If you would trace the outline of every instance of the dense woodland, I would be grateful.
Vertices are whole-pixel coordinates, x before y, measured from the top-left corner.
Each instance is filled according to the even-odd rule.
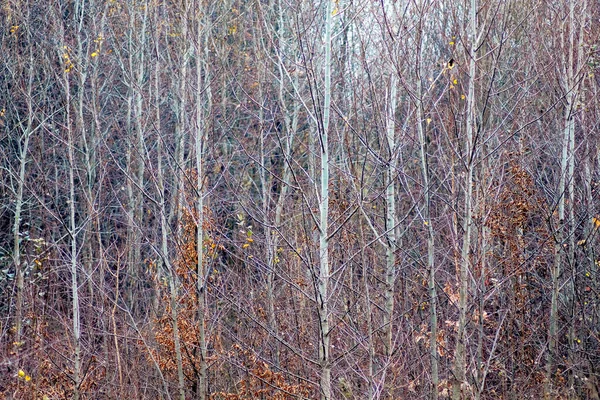
[[[217,399],[599,399],[600,383],[600,48],[600,4],[594,0],[380,0],[1,0],[0,24],[0,397],[8,399]]]

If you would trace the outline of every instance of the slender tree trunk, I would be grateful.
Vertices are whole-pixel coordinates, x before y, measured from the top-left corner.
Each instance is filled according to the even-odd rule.
[[[333,22],[332,17],[333,1],[327,1],[325,21],[325,28],[324,49],[325,53],[324,68],[324,92],[322,123],[319,140],[321,157],[320,182],[319,211],[319,265],[318,288],[318,310],[320,326],[320,336],[321,340],[319,354],[321,370],[320,377],[321,400],[330,400],[332,395],[331,390],[330,329],[330,310],[329,287],[330,271],[328,226],[329,210],[329,183],[330,179],[329,168],[329,143],[328,139],[330,119],[331,93],[331,49]]]
[[[75,144],[71,120],[70,104],[71,104],[69,72],[64,73],[66,101],[66,120],[68,140],[67,146],[69,169],[69,232],[71,252],[71,262],[70,266],[71,280],[72,310],[72,321],[74,353],[73,358],[74,365],[72,377],[74,389],[73,394],[73,400],[79,400],[80,396],[81,374],[81,347],[80,340],[81,336],[80,319],[80,310],[78,285],[78,273],[77,256],[78,252],[77,243],[76,210],[75,204],[76,200],[75,195],[75,163],[74,150]]]
[[[178,293],[175,282],[177,278],[174,266],[169,263],[167,267],[169,275],[170,304],[173,329],[173,335],[177,367],[178,387],[179,396],[180,400],[185,400],[185,379],[183,369],[183,361],[181,347],[181,341],[179,333],[178,312],[178,303],[177,299]],[[163,245],[163,253],[168,250]],[[163,243],[166,241],[163,232]],[[166,220],[164,225],[166,225]]]
[[[417,60],[417,131],[419,139],[420,160],[424,194],[423,199],[424,204],[423,213],[423,222],[426,228],[427,234],[427,256],[428,284],[430,307],[430,350],[432,399],[437,400],[438,396],[438,390],[439,376],[438,372],[437,327],[437,298],[435,266],[435,251],[434,232],[430,215],[431,199],[428,156],[426,135],[424,126],[423,97],[422,78],[420,75],[421,51],[422,43],[419,39],[419,52]]]
[[[423,220],[427,233],[427,256],[428,284],[430,307],[430,350],[432,399],[437,400],[438,396],[438,389],[439,377],[438,368],[437,315],[437,298],[435,264],[435,251],[434,232],[430,214],[431,202],[431,193],[427,144],[426,129],[423,125],[425,121],[424,114],[423,100],[425,95],[422,84],[423,79],[421,70],[422,56],[422,50],[424,45],[423,34],[424,16],[422,13],[417,34],[416,82],[417,86],[416,94],[417,130],[419,141],[419,147],[424,196]]]
[[[361,255],[362,259],[362,282],[364,289],[364,312],[366,320],[367,340],[367,347],[368,355],[366,371],[366,377],[368,381],[367,398],[370,399],[374,399],[375,390],[376,390],[374,378],[375,345],[374,340],[374,329],[372,320],[371,303],[368,276],[369,276],[367,256],[365,255],[363,250]],[[361,238],[365,238],[363,223],[361,223]]]
[[[160,227],[160,250],[158,250],[162,261],[162,272],[168,281],[171,313],[171,320],[177,372],[177,377],[179,400],[185,400],[185,379],[183,369],[183,360],[181,348],[181,341],[179,333],[178,314],[178,306],[177,301],[178,293],[176,285],[177,274],[174,267],[170,261],[168,237],[169,227],[168,219],[174,216],[176,212],[177,205],[171,205],[171,209],[168,214],[165,199],[166,194],[163,161],[163,140],[160,136],[162,133],[160,127],[160,93],[159,89],[160,53],[158,46],[159,41],[156,40],[156,50],[157,56],[155,85],[155,102],[157,126],[159,138],[157,142],[157,189],[159,197]],[[176,164],[173,169],[178,171],[178,167]],[[173,200],[179,198],[174,195]]]
[[[457,338],[454,359],[454,380],[452,394],[453,400],[458,400],[463,397],[462,391],[466,383],[466,316],[468,304],[468,295],[470,262],[473,204],[473,175],[475,150],[473,140],[475,116],[475,86],[477,33],[477,4],[476,0],[470,0],[469,28],[468,32],[470,45],[468,54],[469,64],[469,77],[467,101],[465,139],[465,154],[463,160],[465,169],[464,188],[465,194],[463,228],[463,240],[461,252],[459,279],[459,314]]]
[[[557,192],[559,196],[558,203],[558,222],[555,235],[555,250],[554,261],[551,271],[551,279],[552,285],[548,340],[549,344],[546,363],[545,398],[553,397],[552,386],[552,380],[558,349],[558,328],[559,312],[558,305],[560,293],[563,258],[565,235],[568,240],[566,247],[565,261],[574,268],[575,244],[574,185],[575,139],[575,112],[580,83],[577,78],[583,57],[583,28],[579,32],[579,41],[575,43],[576,22],[575,9],[576,1],[572,0],[569,3],[569,11],[568,24],[569,38],[568,45],[563,44],[562,72],[563,80],[563,89],[566,94],[566,104],[564,114],[564,123],[559,186]],[[574,329],[571,325],[568,332],[569,336],[569,349],[573,347]],[[569,301],[573,301],[573,281],[567,286],[571,289],[568,294]],[[585,15],[587,2],[583,1],[581,13]],[[569,350],[569,360],[573,356]]]
[[[474,379],[475,383],[474,394],[475,400],[479,400],[482,396],[485,390],[485,384],[487,373],[485,362],[484,345],[486,338],[484,326],[486,287],[486,279],[488,267],[488,252],[491,246],[490,233],[490,229],[486,224],[489,212],[488,199],[492,198],[492,194],[488,190],[488,186],[481,184],[479,188],[477,196],[478,200],[478,214],[482,216],[482,225],[479,232],[480,246],[480,265],[479,278],[477,284],[477,337],[477,343]],[[489,160],[487,150],[487,144],[481,147],[486,150],[482,157],[482,164],[480,176],[480,181],[484,181],[490,172]],[[493,351],[491,351],[489,357],[492,357]]]
[[[177,279],[175,268],[169,261],[168,245],[167,233],[168,229],[164,199],[164,189],[162,169],[162,156],[159,149],[158,172],[158,176],[159,186],[161,194],[160,199],[161,213],[160,217],[161,233],[161,256],[168,281],[170,296],[171,320],[173,331],[173,337],[175,352],[177,370],[178,388],[179,396],[180,400],[185,400],[185,381],[183,369],[183,361],[181,347],[181,340],[179,335],[178,316],[178,303],[177,301],[178,293],[175,282]]]
[[[172,224],[173,220],[176,227],[177,237],[181,237],[182,227],[181,215],[184,208],[185,184],[185,179],[181,178],[186,172],[186,144],[188,141],[186,125],[187,119],[187,106],[188,108],[187,95],[188,66],[191,55],[191,48],[188,42],[192,42],[189,38],[189,24],[190,6],[187,0],[181,2],[179,15],[180,21],[181,37],[186,39],[179,42],[182,47],[180,50],[179,69],[179,73],[177,78],[173,84],[177,84],[176,91],[178,97],[175,109],[176,116],[175,131],[175,139],[176,143],[174,159],[175,163],[174,168],[174,176],[177,177],[177,188],[173,191],[168,222],[170,227]]]
[[[282,162],[283,173],[280,184],[281,188],[276,200],[274,222],[278,230],[281,226],[284,207],[291,179],[290,163],[294,140],[296,134],[298,121],[298,102],[294,100],[291,110],[288,106],[285,95],[287,78],[283,59],[278,57],[276,65],[279,79],[278,94],[278,99],[284,122],[284,133],[278,138],[283,153]],[[271,230],[267,228],[268,245],[269,249],[267,259],[270,266],[267,280],[269,323],[269,327],[275,336],[279,336],[279,332],[275,311],[275,279],[279,265],[279,238],[277,233],[273,234]],[[278,22],[277,37],[277,51],[284,55],[286,47],[284,37],[285,33],[284,12],[286,12],[278,0],[276,14]],[[275,343],[275,366],[280,367],[281,345],[278,339]],[[267,187],[262,197],[269,196]],[[297,74],[295,87],[297,87]],[[266,165],[265,159],[262,165]]]
[[[397,241],[396,214],[396,200],[395,183],[397,172],[397,146],[395,134],[395,122],[396,112],[398,80],[395,71],[390,78],[389,100],[387,105],[386,126],[386,138],[389,155],[389,159],[385,173],[386,197],[385,196],[386,212],[385,232],[386,242],[385,298],[384,313],[385,351],[386,363],[391,363],[393,352],[393,327],[395,298],[396,260]],[[386,386],[385,390],[389,392],[389,397],[393,398],[393,388]]]
[[[204,218],[204,165],[205,149],[208,135],[207,118],[211,108],[212,98],[210,83],[211,78],[209,66],[209,46],[208,39],[211,31],[209,18],[206,11],[204,21],[198,20],[197,26],[196,71],[196,130],[195,137],[196,159],[196,171],[197,175],[196,188],[197,192],[196,217],[197,284],[198,318],[198,326],[199,334],[198,339],[200,351],[200,367],[198,379],[198,399],[203,400],[207,398],[208,383],[207,344],[205,320],[207,309],[207,272],[204,263],[204,232],[203,228]],[[198,11],[202,7],[201,3],[197,5]]]
[[[163,160],[163,141],[161,125],[161,105],[160,76],[161,72],[160,43],[160,36],[156,31],[154,38],[156,58],[154,68],[154,99],[155,125],[157,137],[157,150],[156,155],[157,163],[156,186],[159,202],[160,232],[160,248],[158,252],[162,261],[162,268],[157,269],[157,273],[165,276],[167,280],[172,280],[171,269],[169,259],[167,233],[168,232],[167,217],[167,211],[165,203],[164,171]],[[181,350],[181,346],[178,331],[177,314],[174,319],[172,316],[173,326],[173,336],[175,347],[180,400],[182,396],[183,376],[183,371]],[[159,368],[158,373],[160,374],[165,392],[170,400],[169,389],[162,373]],[[159,18],[159,14],[155,12],[153,21],[157,25]],[[158,301],[158,295],[155,300]]]
[[[15,208],[13,230],[13,261],[15,266],[16,280],[16,305],[15,326],[16,334],[14,343],[16,343],[16,350],[20,349],[23,327],[23,311],[24,273],[23,266],[21,262],[21,250],[20,246],[21,238],[21,216],[23,205],[23,197],[25,181],[26,166],[28,161],[29,145],[30,138],[32,134],[32,123],[34,118],[32,100],[33,79],[34,75],[32,70],[34,65],[33,48],[30,48],[29,59],[29,74],[27,88],[27,110],[28,116],[26,125],[22,134],[22,144],[19,140],[19,170],[15,203]]]
[[[141,254],[143,215],[143,199],[146,147],[143,121],[145,113],[142,89],[144,85],[146,69],[145,53],[148,10],[149,6],[143,6],[139,31],[139,39],[136,45],[131,44],[129,56],[131,76],[136,78],[133,89],[133,110],[134,126],[136,135],[129,140],[136,140],[135,151],[135,169],[130,179],[135,179],[135,188],[132,200],[131,217],[133,239],[129,266],[134,282],[130,282],[130,287],[135,288],[139,285],[138,279],[142,265]],[[134,25],[136,16],[138,12],[131,12]],[[134,308],[137,302],[130,299]],[[132,36],[138,32],[132,32]]]

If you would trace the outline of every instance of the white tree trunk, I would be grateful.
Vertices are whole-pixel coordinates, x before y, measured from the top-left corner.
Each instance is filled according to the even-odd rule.
[[[196,71],[196,130],[195,137],[196,159],[196,168],[197,178],[196,182],[197,198],[196,211],[196,223],[197,279],[198,323],[199,334],[198,343],[200,350],[200,367],[198,379],[198,399],[203,400],[207,398],[208,371],[207,356],[207,345],[205,320],[207,308],[207,292],[206,288],[207,278],[207,272],[203,262],[204,256],[204,247],[203,243],[204,233],[203,229],[204,215],[204,165],[205,149],[208,135],[207,116],[211,109],[212,96],[210,84],[209,53],[209,47],[210,19],[206,16],[203,21],[198,18],[197,25]],[[197,5],[198,10],[202,8],[202,2]]]
[[[395,178],[397,174],[397,147],[395,131],[395,123],[397,100],[398,79],[396,73],[393,73],[390,78],[390,84],[389,97],[387,106],[386,125],[386,136],[389,158],[385,174],[386,194],[386,221],[385,225],[386,239],[385,303],[384,310],[385,352],[386,362],[390,362],[393,351],[393,321],[396,267],[397,234]]]

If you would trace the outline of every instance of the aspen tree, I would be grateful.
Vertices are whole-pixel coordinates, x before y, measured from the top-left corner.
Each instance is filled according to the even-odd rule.
[[[78,253],[76,215],[75,178],[75,172],[76,168],[74,152],[75,152],[75,143],[73,129],[71,122],[71,112],[70,108],[71,97],[70,93],[71,89],[69,76],[70,72],[68,67],[63,74],[65,95],[66,109],[67,145],[68,162],[69,198],[69,202],[68,206],[69,212],[69,220],[68,229],[70,245],[70,263],[71,285],[72,307],[72,321],[74,353],[73,358],[73,372],[72,376],[73,384],[73,400],[79,400],[80,396],[81,374],[81,331],[80,308],[79,296],[78,261]]]
[[[395,190],[397,170],[397,151],[398,145],[396,141],[395,127],[398,81],[396,73],[392,73],[390,78],[386,120],[386,142],[388,149],[389,159],[385,173],[385,197],[386,211],[385,232],[386,242],[385,302],[384,311],[385,353],[386,359],[390,362],[393,352],[393,323],[396,270],[396,254],[398,237],[397,232],[396,209],[396,190]]]
[[[168,238],[167,210],[165,198],[166,197],[163,154],[164,140],[161,124],[161,93],[160,89],[161,77],[161,51],[163,50],[160,45],[161,36],[159,30],[154,30],[153,34],[154,44],[155,59],[153,79],[154,87],[153,107],[155,114],[155,127],[157,135],[156,164],[156,179],[155,188],[157,192],[160,236],[157,252],[161,261],[162,268],[158,272],[160,276],[164,276],[169,282],[169,289],[173,288],[170,283],[176,276],[173,272],[173,267],[170,261]],[[173,335],[179,392],[180,398],[186,394],[182,390],[184,380],[183,371],[183,362],[181,350],[181,342],[179,334],[178,317],[178,311],[173,301],[171,302],[172,312],[171,320],[173,325]],[[159,20],[159,4],[153,9],[153,23],[157,24]],[[170,399],[167,383],[162,372],[158,369],[164,389]],[[159,301],[157,297],[154,301]]]
[[[581,4],[581,9],[577,12],[585,17],[587,1],[580,2],[573,0],[569,0],[567,30],[561,33],[562,54],[559,74],[562,78],[560,80],[565,96],[566,103],[563,118],[563,128],[562,149],[559,184],[557,190],[558,196],[558,223],[555,234],[555,250],[554,261],[551,271],[551,281],[552,289],[549,322],[546,374],[545,397],[550,399],[553,395],[552,390],[553,372],[558,355],[558,343],[559,301],[563,268],[562,264],[566,263],[574,267],[575,247],[575,212],[574,208],[575,194],[574,177],[575,155],[575,120],[576,104],[578,100],[581,82],[580,75],[583,65],[583,23],[578,27],[576,16],[576,4]],[[574,331],[572,325],[568,331],[570,348],[573,347]],[[573,281],[568,286],[570,292],[565,295],[573,300]]]
[[[429,342],[430,346],[431,378],[431,399],[436,400],[438,397],[438,385],[439,381],[438,364],[437,315],[437,300],[434,233],[431,217],[431,191],[429,158],[426,135],[427,124],[424,115],[424,98],[427,92],[423,89],[422,62],[422,52],[425,45],[424,32],[424,22],[423,5],[421,1],[419,13],[421,13],[417,29],[417,52],[415,65],[416,69],[416,100],[417,131],[419,142],[419,153],[423,191],[423,223],[427,232],[427,263],[430,312],[430,335]]]
[[[454,356],[454,381],[452,391],[452,400],[460,400],[463,396],[462,392],[467,384],[466,379],[466,318],[468,303],[469,275],[471,254],[471,245],[473,206],[473,187],[474,183],[473,176],[475,154],[474,141],[475,105],[476,60],[477,40],[477,0],[470,0],[468,23],[468,36],[469,44],[467,56],[469,68],[467,102],[466,108],[465,139],[465,151],[462,163],[465,169],[464,174],[464,202],[463,239],[461,251],[460,268],[458,272],[459,292],[459,315],[456,346]]]
[[[177,274],[170,256],[168,236],[171,231],[169,221],[180,212],[176,211],[178,205],[177,196],[173,195],[171,207],[167,210],[167,191],[166,187],[167,181],[165,174],[166,165],[163,165],[164,159],[163,151],[165,143],[160,124],[161,114],[161,100],[159,86],[160,78],[161,54],[163,50],[159,46],[161,37],[159,31],[154,31],[155,50],[156,54],[154,106],[156,114],[156,126],[158,135],[157,148],[157,178],[156,187],[158,198],[158,203],[160,238],[160,242],[156,249],[161,261],[163,273],[168,285],[173,340],[175,353],[175,359],[177,374],[177,388],[179,400],[185,400],[186,393],[181,340],[179,330],[178,318],[179,313],[178,306]],[[180,143],[180,135],[183,135],[180,125],[181,121],[177,120],[176,140]],[[158,22],[160,17],[156,8],[154,15],[154,23]],[[176,194],[181,187],[177,180],[174,184]],[[172,176],[178,176],[177,172],[179,165],[173,167],[174,172]],[[182,114],[178,113],[178,118],[182,118]],[[176,154],[178,162],[181,159]],[[178,195],[183,197],[183,191]],[[173,66],[166,64],[170,69]],[[183,18],[187,21],[187,15]],[[181,222],[178,217],[177,223]]]
[[[128,135],[129,133],[127,160],[127,184],[129,223],[130,246],[128,256],[128,274],[134,282],[129,282],[127,296],[134,313],[137,307],[137,302],[132,291],[140,285],[139,279],[142,275],[141,267],[142,261],[141,257],[143,213],[144,204],[143,197],[145,178],[144,180],[146,161],[145,112],[145,100],[142,92],[146,87],[147,61],[147,30],[149,4],[139,5],[135,3],[129,3],[129,17],[126,64],[124,66],[129,77],[127,105],[128,125]]]
[[[15,267],[16,281],[16,288],[15,341],[17,348],[21,346],[23,327],[23,305],[24,301],[23,297],[24,287],[24,268],[21,258],[21,227],[22,221],[21,214],[24,203],[24,192],[26,168],[29,157],[29,143],[34,130],[32,125],[35,117],[33,111],[32,97],[34,73],[33,69],[34,65],[33,47],[29,47],[29,57],[26,92],[27,114],[27,120],[25,124],[21,124],[22,129],[22,133],[19,138],[19,146],[18,157],[19,165],[17,187],[15,201],[15,205],[13,229],[13,262]]]
[[[323,101],[323,109],[320,128],[318,132],[320,155],[320,185],[318,230],[319,236],[319,266],[317,303],[319,319],[320,341],[319,354],[320,370],[320,382],[321,400],[328,400],[332,399],[331,383],[330,337],[331,333],[330,322],[330,289],[329,285],[330,275],[329,242],[329,185],[330,179],[329,166],[329,139],[331,100],[331,79],[332,61],[331,56],[333,21],[333,0],[327,0],[325,9],[324,60],[323,70],[324,76]]]
[[[208,137],[208,118],[212,104],[211,80],[209,44],[209,39],[211,31],[210,11],[207,5],[201,1],[197,1],[195,9],[198,14],[196,18],[196,46],[195,50],[196,72],[196,89],[195,104],[196,108],[195,135],[196,199],[196,241],[197,263],[196,269],[197,279],[196,285],[198,308],[198,344],[200,351],[200,367],[198,375],[198,399],[203,400],[207,398],[208,382],[208,348],[205,321],[207,309],[207,283],[208,275],[204,260],[204,231],[203,227],[204,219],[205,175],[205,153]]]

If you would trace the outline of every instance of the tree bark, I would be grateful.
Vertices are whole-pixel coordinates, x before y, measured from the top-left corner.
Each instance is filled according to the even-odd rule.
[[[386,139],[389,157],[385,173],[385,189],[386,221],[385,223],[386,251],[385,290],[384,299],[385,297],[384,313],[385,351],[386,363],[392,363],[393,347],[393,327],[395,299],[396,259],[397,242],[396,199],[396,193],[395,188],[397,172],[397,145],[395,131],[395,124],[397,100],[398,79],[395,71],[390,77],[389,99],[387,104],[386,127]],[[392,397],[392,388],[386,387],[386,391],[390,391],[389,396]]]
[[[195,148],[196,160],[196,214],[197,290],[198,314],[198,345],[200,349],[200,366],[198,378],[198,399],[203,400],[207,398],[208,383],[207,344],[205,320],[207,309],[207,271],[204,262],[204,201],[205,179],[204,166],[205,150],[208,137],[208,116],[212,105],[211,78],[209,66],[209,45],[208,40],[211,30],[208,12],[204,12],[204,20],[197,19],[196,78],[196,117]],[[202,9],[202,2],[198,2],[197,9]]]
[[[475,116],[475,86],[477,37],[477,0],[471,0],[470,5],[468,34],[470,45],[468,54],[469,62],[469,78],[467,100],[465,136],[465,151],[463,159],[464,171],[464,203],[463,236],[460,264],[460,269],[458,278],[459,286],[459,317],[457,331],[457,338],[454,359],[454,379],[452,391],[452,400],[460,400],[463,396],[463,388],[467,385],[466,378],[466,316],[468,304],[469,275],[471,251],[471,242],[473,207],[473,175],[475,151],[473,139]]]
[[[320,342],[319,356],[321,369],[320,378],[321,400],[328,400],[332,399],[331,383],[330,336],[330,310],[329,287],[330,271],[328,226],[329,210],[329,184],[330,180],[329,167],[329,143],[328,139],[330,120],[331,94],[331,49],[333,24],[332,15],[333,1],[327,1],[325,23],[324,51],[325,55],[324,64],[324,77],[322,125],[319,134],[320,153],[321,157],[319,209],[319,265],[318,288],[318,311],[320,326]]]

